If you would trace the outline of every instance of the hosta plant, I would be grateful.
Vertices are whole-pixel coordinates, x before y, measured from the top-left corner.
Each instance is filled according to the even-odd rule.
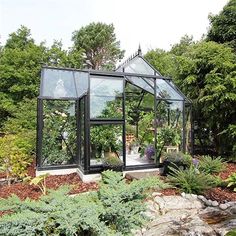
[[[45,195],[47,194],[46,179],[49,175],[50,174],[43,174],[45,175],[41,175],[34,178],[30,181],[30,185],[34,185],[38,186],[44,196]]]
[[[231,187],[229,188],[233,187],[233,191],[236,192],[236,173],[234,173],[230,175],[226,180],[228,184],[227,187]]]

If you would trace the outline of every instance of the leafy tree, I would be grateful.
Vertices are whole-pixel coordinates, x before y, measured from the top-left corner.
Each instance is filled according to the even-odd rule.
[[[236,51],[236,0],[230,0],[219,14],[214,16],[210,14],[209,18],[211,26],[210,28],[207,36],[208,40],[214,41],[220,43],[229,43]]]
[[[187,48],[191,45],[192,45],[196,42],[193,41],[193,37],[192,36],[184,35],[185,36],[181,37],[180,42],[176,44],[173,45],[170,51],[172,53],[177,56],[181,56],[182,54],[186,52]]]
[[[120,44],[117,40],[114,32],[114,28],[113,24],[108,25],[103,23],[92,23],[80,29],[80,30],[73,33],[72,39],[74,43],[73,50],[79,50],[83,49],[86,55],[86,59],[87,65],[93,69],[101,69],[103,68],[110,69],[114,68],[116,61],[123,58],[124,52],[120,48]]]
[[[45,59],[45,48],[43,44],[39,45],[34,44],[34,40],[30,36],[30,31],[26,27],[22,26],[16,32],[11,34],[1,52],[0,59],[0,85],[1,89],[0,96],[0,113],[1,117],[0,128],[7,119],[13,116],[14,111],[19,107],[18,103],[22,101],[25,98],[31,99],[36,97],[38,95],[38,91],[40,80],[40,74],[41,64]],[[25,119],[28,117],[26,115]]]
[[[171,76],[180,88],[193,102],[194,119],[198,122],[200,130],[207,129],[214,144],[219,154],[226,154],[226,152],[230,152],[234,149],[236,150],[235,144],[236,132],[235,126],[236,113],[235,109],[236,105],[236,97],[235,90],[236,84],[235,55],[231,48],[225,45],[212,42],[208,42],[202,41],[202,42],[186,44],[182,42],[174,46],[170,52],[151,51],[147,53],[146,57],[157,69],[161,68],[161,73],[164,75]]]
[[[51,47],[48,49],[46,54],[47,56],[46,61],[48,65],[54,66],[69,67],[78,68],[82,68],[84,61],[83,54],[83,50],[73,50],[75,49],[68,50],[64,50],[63,47],[62,42],[60,41],[55,40]]]

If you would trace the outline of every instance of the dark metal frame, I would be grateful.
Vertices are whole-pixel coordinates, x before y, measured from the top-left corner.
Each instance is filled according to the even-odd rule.
[[[105,125],[109,124],[118,125],[122,125],[123,129],[122,140],[123,138],[123,154],[124,170],[130,170],[152,168],[156,167],[160,164],[150,164],[131,166],[126,166],[126,121],[125,102],[126,100],[125,85],[127,81],[137,87],[143,89],[127,80],[127,76],[136,77],[145,81],[148,85],[152,87],[145,78],[150,78],[154,80],[154,110],[155,118],[157,115],[157,108],[158,100],[181,101],[183,106],[182,114],[183,116],[183,132],[182,143],[184,153],[185,151],[186,138],[185,134],[186,130],[185,125],[186,125],[185,118],[185,104],[191,104],[190,100],[186,98],[178,88],[170,83],[171,79],[161,76],[159,72],[157,71],[147,62],[155,71],[154,75],[146,75],[133,73],[119,72],[108,72],[89,70],[79,70],[71,68],[43,67],[43,69],[49,69],[63,70],[84,72],[88,72],[88,91],[79,98],[64,98],[56,99],[51,97],[39,96],[37,106],[38,113],[37,114],[37,153],[36,158],[37,166],[37,170],[59,169],[68,168],[79,168],[84,174],[95,173],[102,171],[103,167],[102,165],[98,165],[94,166],[90,164],[91,155],[90,150],[90,127],[95,124],[100,125]],[[62,165],[42,166],[42,149],[43,127],[43,100],[74,100],[76,109],[76,120],[77,148],[78,146],[76,161],[73,165]],[[122,106],[123,114],[122,118],[112,118],[108,119],[94,118],[90,119],[90,81],[93,76],[105,78],[104,76],[116,79],[123,79],[123,85]],[[159,79],[166,80],[169,85],[183,98],[183,100],[171,99],[157,98],[157,80]],[[82,96],[84,100],[84,148],[84,165],[81,167],[81,162],[80,131],[81,133],[79,118],[79,103]],[[157,146],[157,125],[155,120],[154,125],[154,135],[155,139],[154,141],[155,149]],[[41,72],[41,89],[43,85],[43,76],[44,70]]]

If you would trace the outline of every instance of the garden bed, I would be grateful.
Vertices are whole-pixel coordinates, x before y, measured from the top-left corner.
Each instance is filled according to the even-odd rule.
[[[234,192],[228,188],[224,187],[218,187],[210,189],[204,193],[205,197],[212,200],[215,200],[221,203],[224,203],[228,201],[236,201],[236,192]],[[227,163],[227,165],[224,171],[223,171],[218,175],[221,179],[226,180],[231,174],[236,173],[236,163]]]
[[[46,185],[48,189],[56,189],[63,185],[71,185],[73,189],[69,192],[72,194],[80,193],[98,189],[98,185],[94,182],[90,183],[83,183],[77,173],[62,175],[51,175],[46,178]],[[5,185],[0,186],[0,198],[6,198],[12,195],[12,194],[16,194],[19,198],[24,199],[28,197],[32,199],[38,199],[41,195],[41,191],[37,186],[31,185],[29,183],[20,182],[14,183],[9,186]],[[215,200],[219,202],[232,201],[236,201],[236,193],[229,189],[221,187],[216,187],[218,188],[213,188],[205,192],[205,196],[210,199]],[[228,163],[226,169],[218,175],[224,180],[228,178],[232,173],[236,172],[236,163]],[[165,189],[160,191],[164,195],[180,195],[180,190],[173,188]],[[35,178],[35,167],[34,162],[28,169],[28,175]],[[0,178],[4,178],[6,176],[2,173],[0,173]],[[160,178],[164,180],[163,176]]]

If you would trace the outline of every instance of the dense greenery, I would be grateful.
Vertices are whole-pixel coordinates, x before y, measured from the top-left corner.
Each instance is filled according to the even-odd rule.
[[[46,47],[44,43],[36,44],[34,40],[31,36],[30,30],[22,25],[17,31],[10,34],[5,45],[1,46],[0,57],[0,131],[4,133],[13,133],[22,139],[22,142],[27,142],[31,149],[30,153],[35,154],[36,132],[36,114],[37,108],[36,103],[36,99],[39,94],[40,77],[40,73],[42,65],[64,66],[67,67],[82,68],[85,63],[85,59],[83,55],[89,49],[84,46],[92,42],[88,38],[82,41],[84,45],[80,45],[81,41],[78,41],[82,35],[82,31],[90,27],[101,31],[97,38],[97,43],[93,44],[93,50],[97,52],[96,57],[103,57],[103,50],[105,47],[107,51],[102,63],[107,63],[106,66],[114,64],[123,55],[123,51],[119,49],[119,42],[116,41],[113,26],[99,23],[83,28],[73,35],[75,46],[68,50],[64,50],[61,42],[55,40],[51,47]],[[68,153],[63,154],[55,158],[55,139],[61,134],[57,132],[57,135],[52,141],[50,148],[49,163],[57,162],[64,158]],[[101,52],[99,50],[101,43],[104,47]],[[90,32],[92,38],[96,32]],[[53,133],[47,131],[48,136]],[[49,128],[48,121],[46,128]],[[4,138],[2,142],[7,141]],[[93,60],[93,57],[88,59]],[[6,142],[5,146],[9,145]],[[110,42],[109,46],[106,45]],[[69,125],[71,122],[67,122]]]
[[[73,46],[76,50],[83,49],[86,55],[86,62],[87,66],[93,69],[103,69],[101,68],[110,69],[114,69],[117,60],[122,59],[125,51],[120,50],[120,44],[117,40],[114,32],[114,28],[113,24],[108,25],[103,23],[92,23],[87,26],[83,27],[78,31],[74,31],[72,39],[75,45]]]
[[[19,135],[10,135],[8,134],[0,139],[0,171],[5,173],[9,186],[12,178],[22,178],[27,175],[26,171],[26,167],[30,164],[32,160],[31,159],[30,153],[32,146],[30,145],[30,141],[26,139],[26,138]]]
[[[168,186],[156,178],[150,178],[132,182],[127,184],[121,174],[111,171],[107,171],[102,173],[102,181],[98,192],[83,194],[71,197],[66,194],[70,191],[67,187],[63,187],[56,191],[52,191],[47,195],[42,197],[37,201],[28,199],[21,201],[18,197],[13,196],[5,200],[0,200],[0,210],[11,210],[11,213],[2,217],[0,223],[0,235],[12,236],[17,235],[89,235],[130,235],[132,229],[142,226],[148,218],[142,213],[145,209],[143,202],[146,196],[145,192],[152,187],[161,188]]]
[[[179,44],[173,46],[171,51],[167,52],[158,49],[150,51],[146,55],[146,59],[158,69],[163,75],[172,77],[174,81],[180,88],[193,102],[193,113],[194,119],[198,126],[196,133],[196,137],[202,145],[208,145],[213,144],[217,153],[221,155],[233,155],[236,150],[236,128],[235,121],[236,113],[235,109],[236,105],[236,95],[235,91],[236,85],[236,55],[233,50],[229,46],[211,41],[207,42],[203,40],[199,42],[193,42],[190,37],[184,36]]]
[[[210,15],[209,17],[211,26],[207,36],[208,39],[219,43],[229,43],[236,51],[236,1],[234,0],[230,0],[225,6],[221,12],[217,15]]]
[[[210,28],[206,37],[195,43],[191,37],[185,36],[167,52],[159,49],[149,51],[145,56],[148,61],[164,75],[172,77],[174,81],[180,88],[193,102],[193,116],[198,128],[195,133],[196,143],[204,146],[213,146],[217,155],[225,156],[236,155],[236,80],[236,65],[235,42],[236,34],[235,25],[236,0],[230,0],[219,14],[215,16],[210,16]],[[0,47],[0,131],[4,133],[13,133],[18,136],[31,147],[30,154],[35,153],[35,144],[36,116],[36,98],[39,94],[40,72],[42,64],[54,65],[81,68],[86,64],[95,69],[111,69],[119,59],[123,57],[124,52],[120,48],[119,42],[116,38],[114,31],[114,26],[101,23],[92,23],[77,30],[72,34],[73,46],[70,50],[63,49],[62,43],[56,40],[50,47],[46,47],[44,43],[36,44],[28,28],[21,26],[17,31],[10,34],[5,44]],[[129,122],[131,128],[140,120],[139,137],[141,145],[148,138],[148,145],[152,145],[150,132],[145,132],[149,119],[153,119],[152,113],[146,104],[142,104],[146,111],[137,111],[136,106],[140,94],[136,98],[127,99],[126,111],[130,118]],[[147,97],[146,101],[151,105],[152,101]],[[52,159],[56,156],[52,153]]]

